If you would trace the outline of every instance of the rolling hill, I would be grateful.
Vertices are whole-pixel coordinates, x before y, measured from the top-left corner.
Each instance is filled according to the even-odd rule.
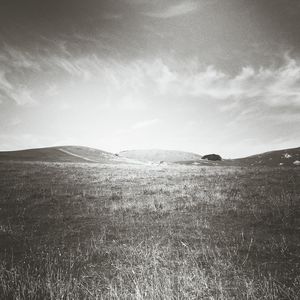
[[[119,157],[112,153],[100,150],[87,147],[77,146],[62,146],[60,147],[51,147],[45,148],[14,151],[0,152],[0,161],[26,161],[57,162],[77,162],[112,163],[125,163],[129,161]]]
[[[255,166],[268,166],[272,167],[279,166],[296,166],[300,165],[300,147],[296,148],[294,148],[281,150],[271,151],[243,158],[232,160],[235,164],[236,163],[240,165]]]
[[[118,154],[115,154],[100,150],[81,146],[60,146],[53,147],[13,151],[0,152],[0,161],[22,161],[59,162],[90,163],[110,163],[114,164],[123,163],[163,162],[177,163],[187,165],[212,166],[247,166],[292,167],[300,166],[300,147],[296,148],[273,151],[236,159],[224,159],[221,161],[210,161],[202,159],[200,155],[188,152],[171,150],[160,150],[156,149],[146,150],[133,150],[123,151]]]
[[[144,149],[146,150],[132,150],[122,151],[118,154],[122,157],[143,161],[162,162],[160,161],[169,162],[186,161],[197,160],[201,159],[201,155],[200,155],[193,153],[181,151],[171,150],[150,149],[148,150]]]
[[[297,148],[285,149],[281,150],[271,151],[242,158],[234,159],[224,159],[221,161],[210,161],[201,159],[184,161],[179,161],[175,163],[188,165],[211,166],[257,166],[280,167],[295,167],[300,166],[300,147]]]

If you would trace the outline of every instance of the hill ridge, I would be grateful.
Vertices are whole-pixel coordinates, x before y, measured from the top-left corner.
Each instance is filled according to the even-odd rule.
[[[199,159],[201,159],[202,156],[198,154],[191,152],[176,150],[170,150],[158,149],[152,148],[154,149],[140,149],[126,150],[119,152],[120,157],[125,157],[138,160],[145,161],[162,162],[160,161],[169,162],[174,162],[182,160],[183,161]]]
[[[82,146],[55,146],[51,147],[37,148],[12,151],[0,151],[0,161],[19,161],[52,162],[77,162],[94,163],[122,163],[127,162],[123,159],[121,159],[114,154],[109,152],[93,148]]]

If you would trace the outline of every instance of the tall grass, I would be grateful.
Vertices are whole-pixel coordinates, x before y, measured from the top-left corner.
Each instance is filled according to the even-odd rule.
[[[0,230],[0,299],[300,299],[299,249],[299,172],[295,169],[255,169],[171,166],[167,167],[114,166],[79,164],[6,164],[0,163],[0,172],[5,179],[0,182],[0,215],[1,219]]]

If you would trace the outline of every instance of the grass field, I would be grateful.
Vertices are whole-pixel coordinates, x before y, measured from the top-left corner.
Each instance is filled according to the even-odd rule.
[[[300,299],[300,168],[261,168],[178,166],[108,165],[85,163],[0,162],[0,299]]]

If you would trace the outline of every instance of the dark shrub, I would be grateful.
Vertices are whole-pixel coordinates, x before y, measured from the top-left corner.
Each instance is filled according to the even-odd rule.
[[[207,154],[209,155],[205,155],[201,158],[204,159],[205,159],[213,161],[218,161],[222,160],[221,156],[217,154]]]

